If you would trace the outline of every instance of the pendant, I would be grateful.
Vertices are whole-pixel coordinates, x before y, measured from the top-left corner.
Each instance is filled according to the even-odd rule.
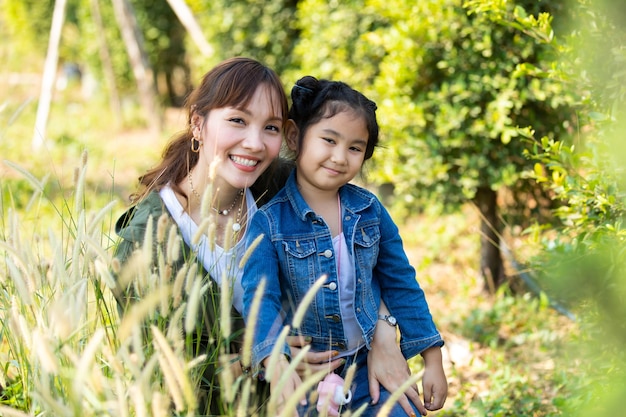
[[[237,232],[241,230],[241,226],[238,222],[234,222],[236,223],[233,223],[232,228],[234,232]]]

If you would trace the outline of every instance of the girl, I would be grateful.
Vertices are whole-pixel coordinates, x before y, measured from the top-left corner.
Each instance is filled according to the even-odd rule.
[[[432,320],[425,298],[403,248],[398,229],[378,199],[366,190],[349,183],[360,171],[365,160],[371,158],[378,141],[378,127],[374,103],[344,83],[321,80],[308,76],[298,81],[291,92],[292,102],[286,134],[288,147],[296,154],[296,168],[281,191],[252,218],[247,237],[249,245],[256,240],[258,245],[244,268],[244,318],[247,314],[261,280],[266,280],[256,324],[252,354],[254,366],[267,366],[278,335],[274,321],[283,308],[286,314],[284,323],[290,324],[296,309],[314,282],[325,274],[326,280],[307,309],[300,327],[292,332],[311,338],[311,348],[316,351],[337,350],[347,363],[338,372],[343,375],[352,362],[357,366],[349,409],[375,402],[368,391],[368,367],[376,365],[367,360],[375,329],[380,326],[400,326],[400,346],[406,359],[421,353],[425,366],[423,380],[424,402],[414,401],[412,415],[442,408],[447,395],[447,384],[442,364],[441,347],[444,343]],[[287,371],[290,350],[284,345],[277,368],[265,371],[273,391],[279,379]],[[301,383],[300,377],[293,372],[279,396],[286,401]],[[380,401],[368,407],[364,415],[374,416],[391,393],[389,387],[380,391]],[[381,297],[392,315],[378,315]],[[406,415],[397,403],[389,416]],[[418,392],[416,385],[408,391]]]

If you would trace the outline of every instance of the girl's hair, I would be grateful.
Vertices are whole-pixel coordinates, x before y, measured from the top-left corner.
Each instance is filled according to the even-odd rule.
[[[263,84],[267,85],[271,91],[270,104],[274,109],[277,103],[282,113],[283,129],[287,121],[288,105],[287,97],[279,77],[273,70],[255,60],[242,57],[235,57],[223,61],[204,75],[199,86],[192,91],[185,101],[185,108],[188,113],[186,129],[173,138],[166,147],[163,153],[161,162],[155,167],[149,170],[143,175],[139,177],[140,186],[144,187],[142,191],[131,195],[131,202],[135,203],[144,197],[153,190],[159,190],[168,183],[178,192],[184,194],[177,184],[185,179],[189,172],[198,163],[198,153],[191,151],[192,129],[192,116],[197,115],[204,119],[212,109],[228,107],[244,108],[249,102],[259,86]]]
[[[364,160],[371,158],[379,140],[379,128],[376,116],[377,105],[361,93],[352,88],[344,82],[325,80],[319,80],[311,76],[305,76],[296,82],[291,91],[292,104],[288,117],[294,121],[299,130],[298,149],[301,148],[302,141],[308,128],[323,118],[330,118],[343,111],[352,111],[364,118],[368,133],[368,137]]]

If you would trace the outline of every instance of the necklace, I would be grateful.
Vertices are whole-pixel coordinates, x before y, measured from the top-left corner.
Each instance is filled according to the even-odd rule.
[[[190,186],[190,188],[195,197],[199,200],[197,201],[202,201],[202,199],[198,192],[194,189],[191,173],[190,171],[188,174],[188,182]]]
[[[244,193],[244,189],[240,189],[237,194],[235,198],[227,209],[220,210],[212,206],[211,208],[218,214],[223,216],[227,216],[234,208],[237,203]],[[243,202],[237,210],[237,214],[234,220],[232,227],[233,231],[237,232],[237,231],[241,230],[241,226],[240,222]],[[198,192],[195,189],[193,185],[191,173],[188,173],[188,182],[191,190],[194,196],[201,202],[202,198]]]
[[[232,211],[236,204],[239,200],[242,195],[243,197],[244,190],[240,189],[232,203],[227,209],[219,210],[213,206],[212,209],[220,215],[226,216]],[[240,222],[243,203],[239,205],[235,218],[233,220],[232,228],[234,232],[238,232],[241,228]]]
[[[339,231],[338,235],[339,241],[338,245],[337,264],[337,269],[338,281],[341,277],[341,255],[342,243],[343,237],[341,236],[342,232],[342,216],[341,203],[339,193],[337,193],[338,211],[338,219]]]
[[[239,205],[238,211],[237,209],[237,214],[232,225],[233,232],[237,232],[241,230],[241,226],[240,222],[243,203]],[[238,195],[238,196],[244,194],[242,189]],[[237,201],[238,197],[234,200]],[[232,210],[232,205],[231,208]]]
[[[229,214],[235,206],[239,199],[243,194],[244,189],[240,189],[237,194],[235,198],[231,204],[227,209],[219,210],[217,208],[213,207],[211,208],[219,214],[225,216]],[[241,206],[238,211],[241,212]]]

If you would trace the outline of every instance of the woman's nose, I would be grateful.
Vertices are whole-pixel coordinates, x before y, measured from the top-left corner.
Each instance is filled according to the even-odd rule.
[[[263,149],[264,145],[262,132],[260,132],[255,129],[250,129],[247,133],[243,142],[243,146],[247,149],[254,150],[259,150]]]

